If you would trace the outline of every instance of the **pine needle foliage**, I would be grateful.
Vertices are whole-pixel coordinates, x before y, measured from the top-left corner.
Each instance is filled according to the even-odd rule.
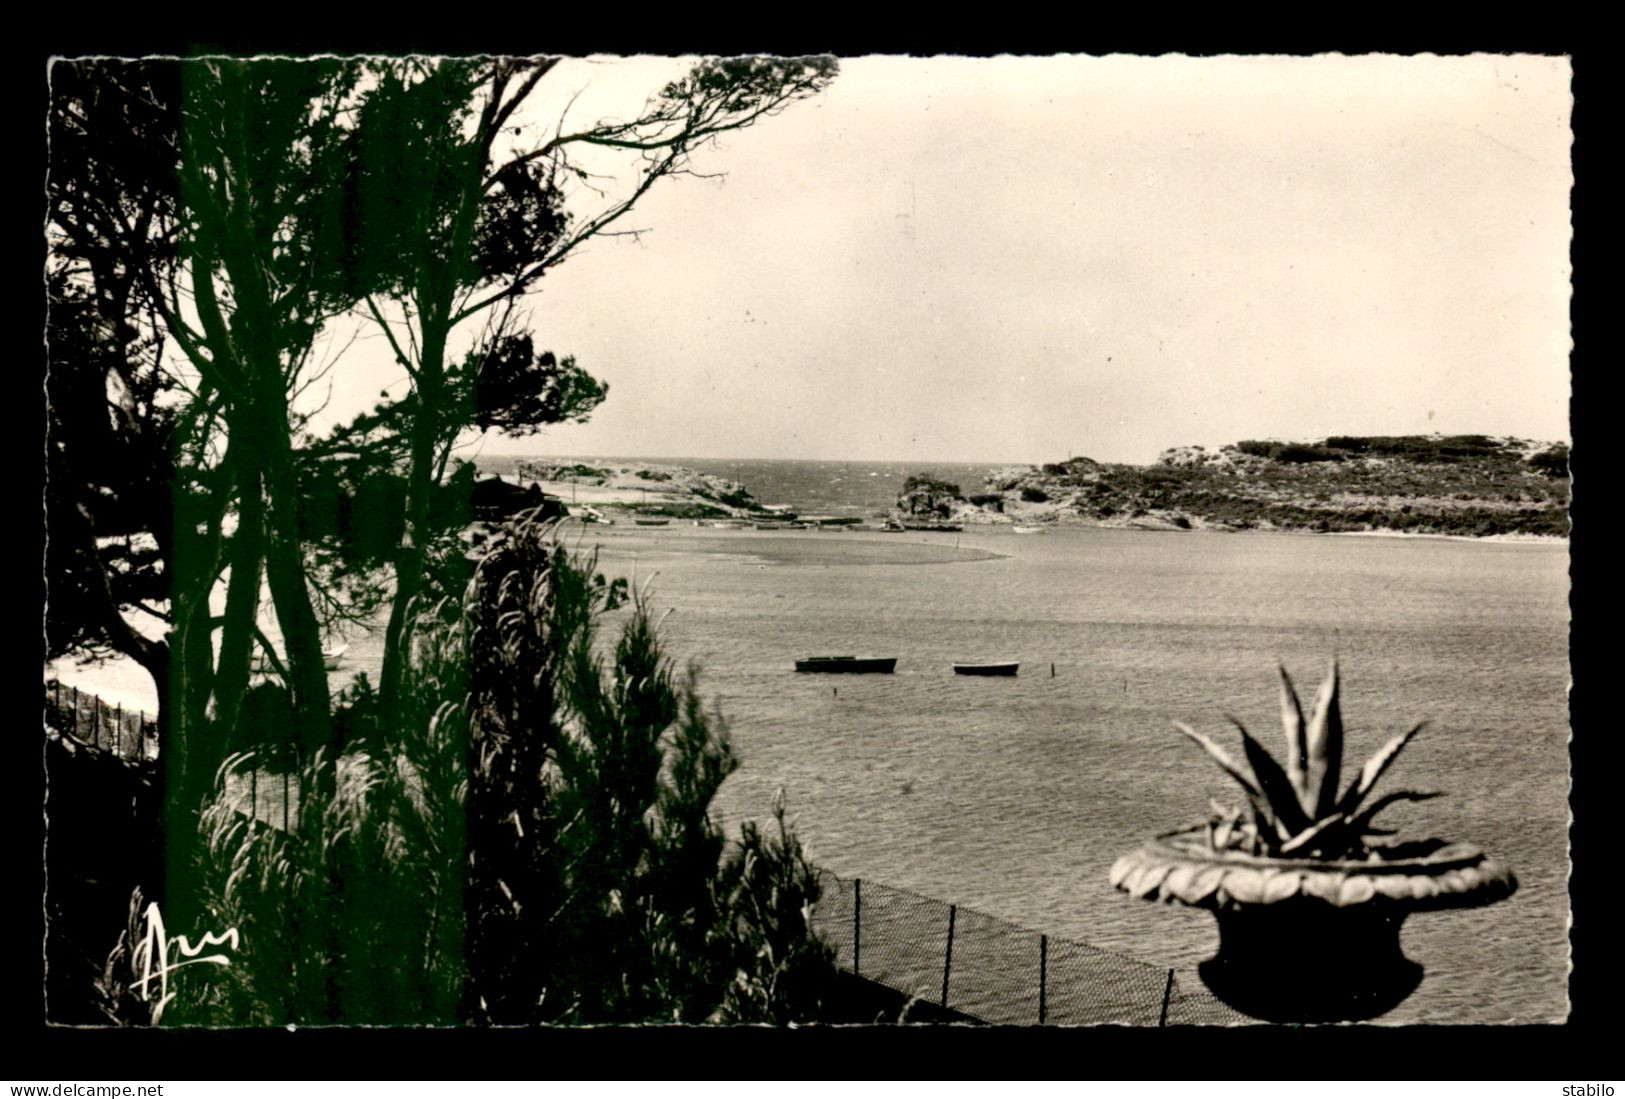
[[[306,754],[288,780],[287,829],[281,828],[281,776],[266,773],[256,795],[253,753],[234,754],[222,767],[203,817],[205,910],[210,927],[238,929],[241,945],[229,965],[178,996],[164,1022],[201,1025],[370,1024],[783,1023],[817,1018],[834,978],[833,953],[810,927],[818,881],[777,802],[774,829],[747,823],[731,845],[711,817],[710,804],[738,763],[721,716],[702,705],[693,666],[679,674],[667,656],[646,596],[598,574],[595,555],[570,551],[551,524],[531,517],[496,529],[462,596],[417,606],[403,706],[386,730],[365,680],[341,697],[350,746],[339,756],[326,747]],[[598,637],[601,619],[630,602],[612,646]]]
[[[833,970],[832,955],[809,927],[818,881],[778,811],[779,837],[769,842],[751,825],[731,851],[708,808],[737,763],[722,716],[704,710],[694,667],[679,675],[665,654],[645,591],[631,594],[597,576],[595,558],[573,556],[542,523],[519,523],[482,565],[474,584],[476,673],[471,690],[471,781],[470,998],[477,1018],[496,1023],[775,1021],[813,1017]],[[612,650],[603,651],[596,638],[599,615],[625,600],[632,604]],[[798,977],[783,979],[786,962]]]

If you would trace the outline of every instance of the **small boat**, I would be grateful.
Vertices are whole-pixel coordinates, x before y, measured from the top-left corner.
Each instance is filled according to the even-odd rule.
[[[904,521],[903,527],[910,531],[947,532],[960,532],[964,527],[960,524],[941,522],[910,522]]]
[[[897,658],[859,658],[852,656],[816,656],[795,661],[795,671],[800,672],[863,674],[889,674],[894,672]]]
[[[1016,676],[1019,662],[986,662],[982,663],[956,663],[952,666],[955,675],[978,676]]]
[[[1039,534],[1044,532],[1044,528],[1040,526],[1014,525],[1012,529],[1016,534]]]
[[[669,525],[670,520],[665,518],[658,519],[638,518],[634,520],[637,525],[648,526],[664,526]]]

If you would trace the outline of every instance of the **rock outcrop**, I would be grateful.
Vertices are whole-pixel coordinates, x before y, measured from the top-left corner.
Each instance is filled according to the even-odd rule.
[[[957,484],[940,479],[928,474],[908,476],[897,499],[897,510],[907,517],[932,520],[948,520],[966,503]]]

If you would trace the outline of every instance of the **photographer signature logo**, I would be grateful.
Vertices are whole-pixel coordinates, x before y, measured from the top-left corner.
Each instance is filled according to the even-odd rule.
[[[168,937],[158,903],[148,904],[144,917],[145,932],[131,959],[134,970],[141,974],[136,986],[143,1001],[152,1003],[151,986],[155,980],[158,986],[158,997],[152,1011],[152,1024],[158,1023],[166,1006],[177,995],[169,990],[169,974],[185,966],[203,963],[230,966],[230,959],[223,952],[200,956],[209,947],[227,946],[232,950],[239,949],[239,935],[235,927],[218,934],[206,932],[195,946],[185,935],[178,935],[172,940]]]

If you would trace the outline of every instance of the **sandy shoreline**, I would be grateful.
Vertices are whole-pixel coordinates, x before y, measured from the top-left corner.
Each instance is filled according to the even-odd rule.
[[[952,534],[936,534],[925,538],[916,533],[837,533],[812,530],[783,534],[743,530],[731,531],[703,527],[639,528],[592,526],[583,528],[580,537],[584,547],[589,538],[600,545],[602,558],[637,553],[673,553],[748,558],[766,564],[823,566],[920,565],[993,560],[1009,555],[983,548],[954,545]],[[578,536],[572,532],[565,537],[573,544]]]
[[[1570,538],[1556,535],[1508,533],[1480,536],[1444,534],[1388,530],[1359,531],[1315,532],[1344,537],[1363,537],[1413,539],[1430,539],[1474,543],[1508,543],[1554,545],[1568,546]]]

